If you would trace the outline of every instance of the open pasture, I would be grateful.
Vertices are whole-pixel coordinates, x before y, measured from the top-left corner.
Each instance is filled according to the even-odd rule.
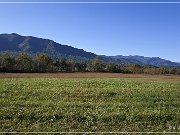
[[[142,131],[147,132],[151,131],[168,132],[180,132],[180,76],[161,76],[139,75],[107,74],[80,74],[39,74],[39,76],[36,74],[0,74],[0,81],[0,132],[9,131],[26,132],[31,131],[35,132],[42,131],[79,132],[87,131],[96,132],[103,132]]]

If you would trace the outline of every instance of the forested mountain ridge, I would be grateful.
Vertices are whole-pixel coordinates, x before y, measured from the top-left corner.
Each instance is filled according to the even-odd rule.
[[[48,39],[44,39],[30,36],[22,36],[15,33],[11,33],[13,34],[0,34],[0,51],[11,51],[16,52],[14,51],[22,52],[26,52],[37,53],[41,52],[51,54],[57,54],[64,55],[77,56],[81,57],[94,58],[96,55],[93,53],[84,51],[83,49],[78,49],[71,46],[65,45],[60,44]]]
[[[160,66],[171,67],[180,67],[180,63],[174,62],[172,62],[168,60],[162,59],[158,57],[151,57],[137,56],[125,56],[119,55],[115,56],[111,56],[97,55],[91,52],[87,52],[82,49],[75,48],[71,46],[59,44],[52,40],[48,39],[39,38],[31,36],[22,36],[18,34],[14,33],[10,34],[0,34],[0,52],[18,52],[35,53],[33,54],[40,53],[46,53],[52,57],[54,58],[65,57],[84,60],[88,60],[90,61],[97,56],[99,56],[99,57],[103,63],[107,63],[126,64],[131,64],[148,65],[160,67]]]
[[[107,56],[116,60],[124,59],[128,61],[131,61],[133,63],[138,64],[142,65],[140,64],[146,65],[150,65],[160,67],[160,66],[171,67],[180,67],[180,63],[169,61],[171,60],[167,60],[157,57],[147,57],[135,55],[136,56],[126,56],[119,55],[115,56]]]

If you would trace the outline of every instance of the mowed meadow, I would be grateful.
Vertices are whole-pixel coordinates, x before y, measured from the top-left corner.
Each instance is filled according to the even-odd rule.
[[[1,74],[0,85],[0,131],[3,132],[78,132],[136,132],[140,131],[143,132],[180,132],[180,76],[161,76],[139,75],[109,74],[85,74],[87,75],[73,73],[75,74],[59,74],[50,75],[48,79],[48,74],[42,75],[34,74],[34,76],[31,74],[6,74]]]

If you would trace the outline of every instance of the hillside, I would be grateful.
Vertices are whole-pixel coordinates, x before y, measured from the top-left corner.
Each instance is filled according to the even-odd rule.
[[[95,54],[91,52],[87,52],[82,49],[75,48],[71,46],[59,44],[52,40],[34,37],[32,36],[22,36],[18,34],[14,33],[10,34],[0,34],[0,52],[17,52],[17,53],[21,52],[25,52],[33,54],[40,53],[48,53],[51,57],[56,58],[60,57],[60,56],[73,58],[81,60],[91,60],[98,55]],[[107,63],[126,64],[131,64],[148,65],[160,67],[160,66],[173,67],[180,67],[180,63],[172,62],[168,60],[162,59],[157,57],[153,57],[135,56],[121,56],[123,55],[111,56],[99,55],[100,58],[102,62]]]
[[[146,65],[150,65],[160,67],[160,66],[173,67],[180,67],[180,63],[174,62],[170,62],[172,61],[167,60],[157,57],[147,57],[135,55],[136,56],[126,56],[118,55],[116,56],[108,56],[111,58],[117,61],[119,60],[123,60],[128,61],[132,63],[138,64],[142,65],[140,64]]]
[[[96,55],[90,52],[87,52],[82,49],[78,49],[71,46],[65,45],[60,44],[48,39],[44,39],[30,36],[22,36],[15,33],[11,33],[13,34],[0,34],[0,51],[7,51],[28,52],[35,53],[44,52],[50,54],[54,54],[70,56],[75,56],[89,58],[94,58]]]

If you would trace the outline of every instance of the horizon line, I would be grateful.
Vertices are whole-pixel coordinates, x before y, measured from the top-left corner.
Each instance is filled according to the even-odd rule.
[[[43,2],[38,1],[40,2],[36,1],[38,2],[29,1],[19,2],[21,1],[14,2],[9,1],[5,2],[0,2],[0,4],[180,4],[180,2],[99,2],[101,1],[97,2],[89,2],[91,1],[87,2],[82,2],[84,1],[78,2],[64,2],[66,1],[62,2],[54,2],[56,1],[49,2],[43,1],[45,2],[41,1]]]

